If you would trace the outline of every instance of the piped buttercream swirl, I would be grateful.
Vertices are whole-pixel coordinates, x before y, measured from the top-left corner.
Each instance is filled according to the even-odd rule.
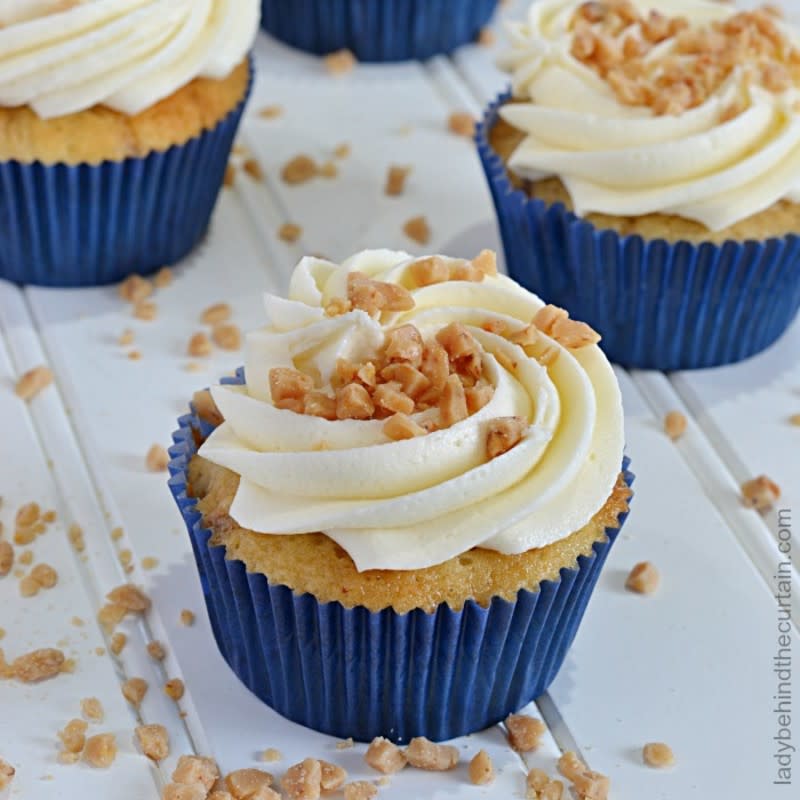
[[[302,260],[292,276],[288,299],[266,295],[267,325],[247,336],[244,386],[216,386],[211,393],[225,419],[202,446],[200,455],[239,474],[241,480],[229,513],[242,527],[259,532],[286,535],[322,531],[348,551],[359,569],[416,569],[438,564],[478,546],[509,554],[547,545],[583,527],[606,502],[618,477],[623,449],[623,422],[619,388],[609,363],[595,344],[574,351],[544,336],[549,352],[558,354],[545,365],[497,330],[515,332],[528,326],[544,303],[506,277],[492,274],[480,282],[455,280],[424,286],[415,285],[412,272],[415,261],[406,252],[365,251],[338,265],[311,256]],[[299,369],[315,377],[316,389],[329,392],[338,361],[361,362],[382,351],[390,331],[411,323],[427,341],[453,322],[463,324],[480,347],[485,379],[494,388],[485,406],[449,427],[437,428],[440,411],[433,407],[410,416],[433,432],[400,441],[388,437],[381,419],[325,419],[275,407],[268,378],[275,368]],[[371,316],[358,308],[332,317],[325,312],[332,300],[345,296],[351,271],[406,288],[413,298],[413,309]],[[493,419],[522,417],[527,431],[517,446],[488,461],[486,453],[486,432]]]
[[[0,105],[10,107],[28,105],[43,119],[82,111],[100,104],[133,116],[165,98],[198,77],[223,79],[243,60],[253,43],[258,27],[260,8],[258,0],[77,0],[67,3],[62,0],[0,0]]]
[[[780,19],[762,21],[782,37],[777,46],[780,62],[771,66],[767,82],[761,79],[764,63],[757,54],[734,67],[722,82],[713,81],[714,64],[703,63],[703,77],[711,75],[711,90],[684,108],[663,113],[637,101],[635,80],[630,86],[632,95],[625,103],[625,84],[618,92],[613,79],[624,75],[625,59],[608,81],[575,52],[576,29],[601,29],[583,22],[576,26],[576,15],[583,4],[580,0],[540,0],[531,6],[526,21],[510,25],[511,49],[500,58],[501,66],[511,73],[515,101],[500,108],[502,118],[527,135],[507,163],[513,172],[532,181],[557,176],[565,185],[577,214],[601,213],[618,216],[639,216],[657,212],[695,220],[713,231],[722,230],[766,209],[782,199],[800,202],[800,90],[797,85],[800,31]],[[725,4],[703,0],[632,0],[631,6],[644,20],[652,10],[665,17],[679,15],[687,31],[646,46],[640,60],[644,68],[657,63],[656,76],[690,58],[691,36],[732,19],[738,10]],[[634,22],[612,37],[610,47],[621,47],[627,37],[633,52],[644,37],[641,23]],[[676,87],[688,97],[693,88]]]

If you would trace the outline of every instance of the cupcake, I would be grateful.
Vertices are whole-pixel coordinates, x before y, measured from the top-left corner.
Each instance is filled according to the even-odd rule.
[[[35,3],[11,3],[0,8],[0,240],[0,277],[19,283],[59,286],[83,286],[115,282],[134,272],[146,273],[184,257],[204,235],[222,183],[232,143],[250,87],[250,66],[246,57],[258,28],[258,0],[245,0],[233,6],[220,0],[199,4],[181,0],[168,4],[142,0],[79,0],[69,3],[43,0]]]
[[[262,27],[277,38],[297,48],[322,55],[348,48],[360,61],[379,62],[424,59],[452,51],[460,46],[476,40],[480,31],[492,16],[499,0],[359,0],[309,0],[301,4],[284,0],[262,0]]]
[[[366,741],[380,735],[401,742],[418,735],[441,741],[495,724],[539,695],[552,682],[572,641],[601,568],[627,514],[632,477],[623,463],[623,417],[618,384],[593,330],[496,273],[494,254],[484,250],[474,261],[380,250],[362,252],[340,265],[304,257],[292,275],[288,299],[266,296],[267,325],[247,336],[246,364],[236,377],[197,395],[173,440],[170,485],[188,527],[216,640],[230,667],[255,694],[287,718],[326,733]]]
[[[500,62],[511,74],[511,89],[491,104],[477,133],[478,146],[495,203],[510,275],[546,300],[565,307],[602,334],[605,353],[622,365],[666,370],[711,367],[744,359],[767,347],[784,332],[800,306],[800,104],[800,33],[767,8],[744,13],[722,3],[693,0],[607,0],[600,2],[545,0],[532,4],[526,21],[511,27],[511,46]]]

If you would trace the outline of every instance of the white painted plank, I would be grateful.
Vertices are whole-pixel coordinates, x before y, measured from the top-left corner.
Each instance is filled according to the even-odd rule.
[[[0,461],[0,494],[5,498],[0,513],[9,540],[14,534],[14,516],[19,506],[31,500],[57,512],[57,521],[30,546],[16,547],[17,556],[27,549],[34,553],[34,563],[48,563],[58,572],[58,585],[31,598],[21,599],[15,574],[0,579],[0,625],[6,632],[0,644],[9,660],[35,649],[58,646],[69,658],[76,658],[76,670],[37,685],[0,680],[0,754],[18,770],[9,797],[45,799],[82,796],[117,797],[123,800],[150,797],[156,792],[155,774],[148,761],[135,751],[132,735],[135,719],[119,690],[119,674],[111,660],[95,650],[107,646],[94,621],[98,606],[85,585],[87,571],[67,541],[70,505],[59,493],[26,406],[11,390],[21,371],[40,363],[38,359],[20,362],[18,370],[13,367],[4,338],[0,335],[0,415],[3,420],[3,457]],[[59,749],[57,734],[69,720],[80,716],[80,699],[95,696],[105,707],[105,721],[90,726],[88,734],[114,732],[120,751],[112,770],[95,770],[85,764],[64,766],[56,762]],[[10,318],[6,295],[11,287],[0,285],[0,328],[6,337],[21,337],[20,319]],[[59,398],[52,387],[31,402],[31,410],[39,416],[59,412]],[[87,530],[87,543],[95,531]]]
[[[771,593],[732,538],[724,518],[701,491],[698,480],[650,412],[632,413],[635,404],[626,401],[637,388],[621,373],[626,402],[627,441],[637,479],[632,514],[610,557],[573,648],[550,693],[592,767],[612,776],[615,799],[642,799],[781,797],[782,787],[773,786],[776,720],[770,701],[778,686],[770,658],[778,651],[777,609]],[[625,576],[635,562],[651,560],[662,574],[662,586],[655,596],[643,597],[624,591]],[[641,763],[641,747],[648,741],[666,741],[675,750],[679,766],[664,772],[650,770]],[[747,764],[747,769],[730,768],[732,763]]]

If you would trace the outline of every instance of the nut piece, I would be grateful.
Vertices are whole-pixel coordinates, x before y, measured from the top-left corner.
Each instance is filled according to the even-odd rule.
[[[145,300],[135,303],[133,310],[133,316],[138,319],[145,321],[151,321],[156,318],[158,309],[156,303]]]
[[[0,758],[0,792],[10,785],[15,775],[15,768],[8,763],[4,759]]]
[[[271,105],[259,109],[258,116],[263,119],[274,119],[283,115],[283,107],[279,105]]]
[[[387,419],[383,426],[383,431],[388,437],[394,441],[400,441],[424,435],[428,432],[404,413],[398,413]]]
[[[322,392],[312,391],[305,396],[304,401],[303,413],[307,415],[316,416],[331,421],[336,419],[336,398],[328,395]]]
[[[352,383],[336,391],[337,406],[336,411],[337,419],[341,420],[348,419],[355,419],[364,420],[369,419],[373,416],[375,409],[373,402],[365,388],[358,383]]]
[[[147,644],[147,651],[151,658],[157,661],[162,661],[166,655],[165,647],[159,641],[153,640]]]
[[[417,260],[410,265],[409,270],[412,278],[419,287],[427,286],[444,282],[450,280],[450,271],[448,263],[440,256],[429,256]]]
[[[108,600],[112,603],[122,607],[126,611],[132,613],[144,613],[150,609],[151,602],[148,596],[133,584],[123,584],[109,592],[106,596]]]
[[[177,702],[183,697],[185,690],[184,684],[182,680],[178,678],[174,678],[167,681],[164,686],[165,694],[173,700]]]
[[[337,77],[349,73],[355,68],[357,61],[352,52],[346,49],[343,49],[338,51],[331,53],[324,57],[324,65],[329,74]]]
[[[169,456],[165,448],[158,444],[153,444],[148,450],[145,461],[147,469],[152,472],[161,472],[166,470],[169,462]]]
[[[292,223],[284,223],[278,230],[278,237],[283,241],[290,243],[294,243],[301,237],[303,229],[299,225]]]
[[[212,351],[212,347],[211,342],[208,337],[204,332],[197,332],[191,336],[187,348],[187,354],[192,357],[196,358],[209,356]]]
[[[303,400],[306,394],[313,389],[313,381],[311,377],[294,369],[279,367],[270,369],[269,378],[271,396],[274,404],[277,408],[295,411],[302,414],[304,405]]]
[[[206,789],[200,784],[185,784],[173,783],[166,786],[162,795],[162,800],[206,800],[208,793]],[[231,796],[226,792],[224,794],[225,800],[230,800]],[[213,794],[222,794],[216,792]]]
[[[344,786],[344,800],[372,800],[378,795],[378,788],[373,784],[366,781],[356,781]]]
[[[497,275],[497,259],[496,254],[493,250],[483,249],[472,261],[472,265],[486,276],[492,276]]]
[[[223,350],[234,351],[241,348],[242,335],[238,326],[231,323],[223,323],[214,326],[212,330],[212,338],[215,344]]]
[[[33,683],[52,678],[61,672],[65,664],[65,656],[61,650],[50,648],[36,650],[15,659],[10,665],[11,675],[22,682]]]
[[[184,755],[179,758],[178,763],[172,775],[172,780],[178,784],[201,784],[207,794],[214,784],[220,776],[219,770],[215,761],[209,757],[189,756]]]
[[[211,394],[208,390],[201,390],[194,393],[192,400],[192,404],[199,418],[212,425],[217,426],[223,422],[223,417],[216,405]]]
[[[469,773],[470,781],[476,785],[485,785],[493,782],[495,776],[493,764],[490,757],[485,750],[480,750],[469,763]]]
[[[413,413],[415,404],[413,399],[407,396],[401,389],[400,384],[392,382],[388,382],[377,387],[373,394],[373,401],[376,407],[395,414],[409,414]]]
[[[195,614],[191,610],[187,609],[183,609],[180,614],[180,621],[182,625],[187,626],[192,626],[195,621]]]
[[[68,538],[74,549],[81,554],[85,549],[85,542],[83,532],[80,526],[73,522],[68,529]]]
[[[457,135],[469,138],[473,137],[475,133],[475,122],[474,118],[469,112],[463,111],[458,111],[450,114],[448,118],[448,127],[449,131]]]
[[[741,489],[742,496],[745,506],[756,509],[760,511],[769,509],[781,497],[781,491],[778,485],[765,475],[763,475],[742,484]]]
[[[353,308],[364,310],[372,316],[381,311],[407,311],[413,309],[415,305],[413,298],[407,290],[400,285],[373,280],[363,273],[356,271],[348,273],[347,283],[348,300]]]
[[[101,722],[104,717],[104,710],[101,701],[95,697],[81,699],[81,711],[84,718],[85,719],[92,722]]]
[[[273,777],[270,773],[257,769],[248,768],[234,771],[227,775],[225,779],[225,784],[228,790],[237,800],[250,797],[263,788],[268,787],[273,783]]]
[[[130,704],[138,708],[141,702],[146,694],[148,689],[148,682],[142,678],[134,677],[127,680],[122,684],[121,689],[123,695]]]
[[[5,540],[0,540],[0,577],[4,577],[10,572],[13,567],[14,561],[14,550],[11,544]]]
[[[674,441],[681,437],[687,429],[687,420],[684,414],[676,409],[666,414],[664,421],[664,430],[668,437]]]
[[[263,182],[264,178],[264,173],[257,159],[251,157],[245,160],[242,166],[244,171],[257,182]]]
[[[265,762],[277,762],[283,760],[283,754],[278,750],[274,748],[266,748],[261,755],[261,760]]]
[[[515,751],[523,753],[530,752],[538,748],[541,737],[546,730],[546,726],[541,720],[522,714],[511,714],[505,721],[510,745]]]
[[[570,751],[561,756],[558,762],[558,769],[572,784],[580,800],[607,800],[610,785],[610,781],[608,777],[588,769],[577,757],[574,752]]]
[[[122,651],[127,643],[127,637],[124,633],[116,632],[111,636],[110,650],[113,655],[118,656]]]
[[[552,327],[551,336],[557,341],[565,347],[571,349],[578,349],[597,344],[601,339],[600,335],[591,328],[590,326],[583,322],[563,318],[555,321]]]
[[[164,759],[169,755],[169,742],[167,730],[163,725],[157,724],[139,726],[134,730],[143,754],[152,760],[157,761]]]
[[[404,193],[406,181],[411,171],[411,167],[406,166],[390,165],[388,169],[386,179],[384,191],[387,196],[399,196]]]
[[[83,753],[84,760],[93,767],[98,768],[109,768],[115,759],[117,754],[117,746],[114,734],[108,733],[94,735],[87,740]]]
[[[669,745],[661,742],[647,743],[643,748],[642,752],[644,763],[649,766],[655,768],[664,768],[673,766],[675,763],[675,758],[672,750]]]
[[[551,335],[556,322],[560,320],[566,320],[569,314],[563,309],[549,303],[539,310],[533,318],[532,323],[540,330],[547,335]]]
[[[285,164],[281,171],[281,177],[284,182],[290,185],[298,185],[306,182],[317,176],[318,172],[318,167],[315,161],[311,157],[301,154],[296,156]]]
[[[347,778],[347,771],[339,766],[320,759],[321,775],[320,785],[323,792],[335,792],[343,786]]]
[[[151,295],[154,288],[150,281],[137,274],[132,274],[119,284],[118,289],[118,293],[121,299],[128,302],[135,303],[145,299]]]
[[[658,588],[660,581],[660,576],[658,571],[654,565],[650,562],[640,562],[633,567],[626,580],[625,587],[629,590],[641,594],[653,594]]]
[[[440,420],[443,427],[449,427],[467,418],[468,412],[465,390],[458,376],[454,374],[449,376],[445,384],[439,403]]]
[[[290,767],[281,781],[281,786],[291,800],[318,800],[321,792],[321,766],[319,760],[308,758]]]
[[[201,314],[200,319],[202,323],[212,326],[230,320],[232,313],[231,306],[227,303],[216,303],[206,308]]]
[[[520,417],[504,417],[490,420],[487,424],[486,450],[488,459],[491,460],[507,452],[516,446],[523,438],[529,426],[527,421]]]
[[[429,242],[431,235],[431,230],[429,225],[425,216],[421,215],[410,219],[403,225],[403,232],[411,239],[421,245],[425,245]]]
[[[16,395],[25,401],[29,401],[32,399],[53,382],[53,374],[51,370],[44,366],[38,366],[23,374],[16,384],[15,389]]]
[[[408,324],[396,328],[388,332],[385,339],[384,352],[388,362],[405,362],[416,368],[421,365],[423,359],[424,345],[421,334],[415,326]]]
[[[88,727],[88,723],[80,719],[73,719],[66,725],[64,729],[58,732],[58,738],[62,742],[65,752],[79,754],[84,750],[86,742],[86,738],[85,734]]]
[[[396,745],[390,741],[382,737],[376,737],[370,744],[365,754],[365,760],[368,765],[384,774],[392,774],[401,770],[407,765],[407,759],[405,753]]]
[[[153,283],[156,288],[166,288],[172,284],[173,278],[172,270],[167,266],[160,268],[153,278]]]
[[[406,756],[410,765],[420,769],[435,771],[445,771],[455,768],[459,761],[459,751],[453,746],[436,744],[424,737],[414,737],[410,742],[406,750]]]

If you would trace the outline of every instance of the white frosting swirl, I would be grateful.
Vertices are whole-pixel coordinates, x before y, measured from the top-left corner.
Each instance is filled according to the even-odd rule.
[[[132,116],[160,101],[198,77],[223,79],[244,59],[253,42],[258,28],[260,8],[258,0],[77,0],[66,4],[61,0],[0,0],[0,106],[11,107],[29,105],[43,119],[83,111],[99,103]]]
[[[595,345],[572,352],[552,342],[561,353],[548,369],[508,340],[481,328],[487,321],[502,320],[512,330],[523,329],[544,304],[505,276],[488,277],[481,283],[454,281],[411,290],[416,304],[410,312],[386,314],[378,321],[359,309],[331,319],[322,310],[332,298],[346,296],[347,273],[358,270],[378,279],[413,287],[407,268],[414,260],[404,252],[364,251],[339,266],[316,258],[304,258],[293,273],[288,300],[266,296],[269,325],[247,336],[246,387],[216,386],[211,392],[226,421],[203,444],[200,455],[242,476],[230,513],[243,528],[275,535],[323,531],[348,551],[358,569],[416,569],[438,564],[478,546],[510,554],[549,544],[581,528],[607,502],[619,473],[623,448],[623,420],[619,387],[607,359]],[[483,348],[485,372],[495,389],[492,399],[479,411],[448,428],[400,442],[387,438],[382,421],[328,420],[274,407],[267,378],[273,367],[301,367],[308,375],[331,376],[340,357],[356,362],[373,356],[383,346],[386,330],[411,322],[428,339],[456,320],[466,326]],[[518,415],[531,423],[527,434],[517,446],[489,462],[486,458],[486,424],[489,419]],[[436,408],[413,415],[417,421],[440,414]],[[316,383],[327,389],[327,377]]]
[[[778,94],[750,85],[740,67],[703,104],[678,115],[656,116],[649,107],[621,105],[608,83],[570,54],[573,34],[569,23],[583,0],[541,0],[531,5],[526,22],[510,26],[512,49],[501,60],[501,66],[511,72],[514,96],[533,102],[508,104],[499,111],[504,120],[528,135],[508,162],[513,173],[534,180],[556,176],[564,182],[578,216],[594,212],[623,216],[638,216],[658,212],[694,220],[717,232],[768,208],[783,198],[800,202],[800,115],[796,109],[800,94],[797,87]],[[683,15],[694,28],[731,17],[738,9],[725,4],[700,0],[632,0],[643,16],[653,9],[670,16]],[[724,122],[726,110],[739,98],[746,100],[746,111]],[[777,26],[795,46],[800,45],[800,31],[780,21]],[[656,46],[645,59],[666,56],[674,46],[674,39]]]

